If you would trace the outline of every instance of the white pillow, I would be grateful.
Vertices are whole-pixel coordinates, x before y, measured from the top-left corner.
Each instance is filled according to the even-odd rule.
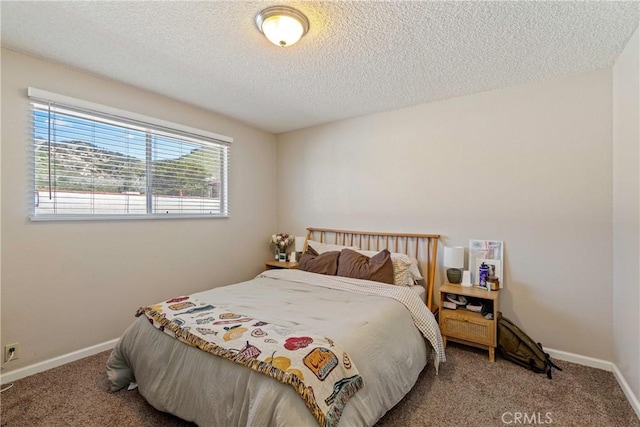
[[[312,247],[318,254],[320,254],[331,251],[340,251],[344,249],[358,250],[359,248],[355,246],[347,246],[332,244],[322,243],[312,240],[308,240],[308,245]]]
[[[414,286],[416,280],[422,280],[423,278],[419,271],[417,259],[407,256],[409,255],[398,253],[391,253],[391,257],[394,270],[394,284],[401,286]],[[357,250],[357,252],[370,257],[376,255],[379,251],[373,251]]]
[[[421,273],[418,266],[418,260],[414,258],[409,258],[411,259],[410,274],[411,274],[414,281],[421,280],[425,279],[424,278],[421,274]]]

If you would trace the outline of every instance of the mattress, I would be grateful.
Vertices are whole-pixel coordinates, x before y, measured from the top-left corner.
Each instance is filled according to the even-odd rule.
[[[414,316],[401,301],[388,297],[327,287],[328,277],[292,270],[274,270],[249,281],[193,294],[199,300],[228,307],[236,312],[292,328],[300,327],[331,338],[347,350],[366,385],[348,401],[340,420],[339,426],[372,426],[412,388],[427,363],[430,348],[436,347],[436,359],[445,360],[438,330],[435,345],[427,341],[414,322]],[[156,408],[202,426],[317,426],[317,422],[293,388],[260,373],[182,343],[153,327],[146,318],[141,317],[130,326],[115,347],[108,361],[107,370],[114,391],[136,381],[141,395]],[[424,307],[423,314],[437,332],[437,325],[429,310]],[[351,279],[352,283],[362,282],[365,289],[371,282]],[[411,296],[419,301],[417,291],[410,291]]]

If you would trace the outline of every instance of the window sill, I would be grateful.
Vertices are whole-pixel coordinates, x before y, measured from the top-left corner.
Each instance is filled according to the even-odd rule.
[[[231,215],[217,214],[152,214],[148,215],[143,215],[41,215],[37,216],[33,215],[29,216],[30,221],[37,222],[74,221],[110,221],[115,220],[119,221],[134,220],[161,220],[184,219],[200,219],[207,218],[212,219],[225,218],[229,218]]]

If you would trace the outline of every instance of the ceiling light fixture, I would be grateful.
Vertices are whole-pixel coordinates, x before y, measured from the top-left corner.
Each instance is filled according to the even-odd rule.
[[[256,15],[256,24],[259,30],[274,44],[278,46],[285,47],[295,44],[300,38],[306,34],[309,28],[309,22],[306,16],[299,11],[293,8],[285,6],[273,6],[263,10]]]

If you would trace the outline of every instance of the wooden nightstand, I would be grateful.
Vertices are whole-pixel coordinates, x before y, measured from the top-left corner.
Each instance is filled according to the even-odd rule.
[[[274,261],[270,261],[265,263],[266,270],[271,269],[297,269],[298,265],[298,262],[288,262]]]
[[[440,287],[440,305],[439,322],[441,333],[445,346],[448,340],[482,348],[489,350],[489,358],[490,362],[495,362],[495,350],[497,343],[497,333],[498,301],[499,291],[490,291],[476,286],[470,287],[464,287],[460,285],[446,284]],[[453,309],[446,309],[442,304],[446,299],[446,293],[479,299],[492,305],[493,319],[487,319],[480,313],[461,308]]]

